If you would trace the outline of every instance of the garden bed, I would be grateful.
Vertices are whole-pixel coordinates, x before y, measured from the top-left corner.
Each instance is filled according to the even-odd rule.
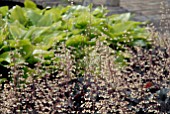
[[[38,9],[33,2],[26,0],[24,4],[25,7],[16,6],[9,10],[7,6],[0,8],[0,44],[1,48],[0,53],[0,58],[1,68],[5,69],[1,73],[1,81],[2,87],[0,97],[0,113],[4,114],[11,113],[57,113],[87,113],[85,114],[97,113],[161,113],[169,111],[169,90],[168,86],[169,82],[169,54],[168,49],[155,43],[154,38],[144,25],[145,23],[130,21],[131,16],[130,13],[107,16],[107,10],[102,7],[98,7],[92,11],[92,4],[86,7],[82,6],[71,6],[63,7],[61,6],[48,9]]]

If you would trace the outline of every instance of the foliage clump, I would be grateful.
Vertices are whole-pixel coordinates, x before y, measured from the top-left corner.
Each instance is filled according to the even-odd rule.
[[[14,63],[11,60],[13,56],[15,59],[15,64],[27,63],[29,65],[24,69],[34,68],[35,63],[42,61],[42,57],[50,63],[55,54],[55,50],[59,47],[64,43],[66,48],[75,48],[70,52],[77,56],[75,59],[82,59],[85,55],[85,49],[89,48],[93,49],[97,41],[103,42],[113,50],[114,50],[117,57],[117,61],[121,62],[126,58],[130,57],[125,55],[126,51],[126,47],[132,47],[135,45],[148,46],[149,42],[147,38],[149,34],[145,28],[139,26],[143,23],[131,21],[130,18],[131,17],[130,13],[118,15],[107,16],[107,11],[104,7],[99,7],[93,10],[91,5],[87,7],[81,6],[70,6],[64,7],[60,6],[48,9],[41,9],[37,8],[35,4],[29,0],[25,0],[25,7],[15,6],[11,9],[8,9],[8,6],[0,7],[0,29],[1,27],[0,36],[0,62],[2,67],[10,66]]]

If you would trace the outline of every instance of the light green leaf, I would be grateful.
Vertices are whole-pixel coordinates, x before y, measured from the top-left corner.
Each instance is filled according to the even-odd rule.
[[[127,22],[122,23],[118,23],[114,24],[114,26],[110,29],[111,31],[110,32],[115,35],[118,35],[123,34],[129,30],[137,27],[140,23],[140,22],[127,21]]]
[[[54,53],[50,51],[46,51],[41,49],[36,49],[33,51],[33,55],[36,56],[40,56],[41,55],[42,57],[42,54],[44,58],[49,58],[53,56],[54,54]]]
[[[131,15],[130,13],[126,13],[124,14],[118,15],[118,16],[114,18],[114,20],[119,21],[120,20],[122,22],[127,22],[129,19],[130,21]]]
[[[79,35],[75,35],[73,36],[66,41],[66,46],[70,46],[79,47],[77,46],[81,45],[87,44],[87,37]]]
[[[110,20],[111,21],[115,23],[126,22],[130,20],[131,16],[131,14],[129,13],[125,13],[123,14],[115,14],[108,17]]]
[[[19,43],[19,46],[30,45],[32,45],[29,39],[25,39],[21,40],[17,43]]]
[[[28,10],[27,13],[27,17],[29,18],[33,25],[37,25],[38,22],[42,16],[33,10]]]
[[[1,54],[0,57],[0,62],[6,61],[6,62],[10,63],[11,61],[10,53],[9,52],[5,52]]]
[[[26,8],[30,8],[33,9],[37,8],[36,4],[30,0],[25,0],[24,5]]]
[[[25,40],[21,40],[18,42],[18,46],[20,49],[19,48],[20,53],[22,56],[23,57],[26,59],[32,55],[34,48],[34,47],[31,43],[29,39],[23,39]]]
[[[0,14],[2,14],[2,16],[6,16],[8,12],[9,9],[8,6],[2,6],[4,7],[0,7]]]
[[[54,21],[55,22],[59,22],[57,21],[61,20],[62,16],[62,12],[63,14],[62,9],[64,8],[60,7],[55,7],[57,8],[53,8],[51,9],[46,11],[45,14],[46,15],[47,15],[51,14]],[[56,12],[57,12],[57,13],[56,14]]]
[[[1,13],[0,16],[0,26],[1,27],[5,24],[5,21],[3,19]],[[1,30],[3,29],[0,28]]]
[[[22,39],[24,40],[20,40],[16,42],[15,40],[11,40],[9,41],[10,45],[10,47],[12,47],[16,49],[19,49],[19,51],[23,58],[26,59],[30,56],[31,56],[32,53],[34,49],[34,47],[29,40],[30,39]]]
[[[23,39],[27,39],[28,37],[32,42],[35,38],[40,37],[40,35],[44,32],[49,30],[49,27],[37,27],[34,26],[30,27],[30,29],[28,31],[25,35]],[[41,39],[41,41],[42,41],[42,40]]]
[[[146,41],[142,40],[136,40],[133,45],[138,46],[146,46]]]
[[[1,84],[6,81],[8,80],[5,78],[1,78],[0,80],[0,84]]]
[[[1,46],[3,42],[6,38],[6,35],[0,35],[0,44]]]
[[[18,21],[17,19],[15,22],[9,25],[9,31],[12,36],[14,39],[18,39],[22,38],[25,33],[27,32],[25,28],[23,28],[25,27],[21,25]]]
[[[18,20],[21,24],[25,25],[27,23],[27,19],[24,13],[25,13],[23,9],[19,6],[14,6],[13,9],[10,10],[11,16],[10,14],[10,18],[13,22],[14,21]]]
[[[20,49],[21,47],[20,52],[23,58],[24,57],[26,60],[29,56],[30,58],[30,56],[32,53],[34,49],[32,45],[22,45],[24,46],[20,47]]]
[[[37,26],[48,26],[52,25],[53,21],[53,19],[52,14],[49,14],[45,15],[42,17],[40,17],[42,18],[38,21]]]

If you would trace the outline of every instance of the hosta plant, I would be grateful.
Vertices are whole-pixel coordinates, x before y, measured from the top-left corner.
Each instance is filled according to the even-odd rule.
[[[71,54],[75,55],[76,67],[81,69],[82,65],[77,63],[81,61],[86,55],[86,49],[91,48],[89,52],[93,50],[95,45],[96,45],[96,41],[105,42],[104,44],[112,49],[117,57],[116,61],[119,62],[125,61],[123,60],[130,57],[125,54],[126,50],[126,46],[130,48],[134,46],[147,46],[151,43],[148,40],[148,33],[146,29],[141,27],[142,23],[140,22],[135,22],[130,20],[131,15],[128,13],[119,15],[115,15],[107,16],[108,11],[104,8],[100,7],[93,9],[91,4],[87,7],[81,6],[70,6],[64,7],[60,6],[51,8],[47,8],[41,9],[37,8],[36,4],[29,0],[25,0],[24,5],[26,6],[22,7],[17,5],[10,9],[6,6],[0,7],[0,63],[1,68],[11,67],[15,64],[28,64],[24,66],[25,72],[34,73],[35,64],[39,62],[44,62],[43,65],[51,64],[53,62],[59,62],[61,57],[55,58],[57,48],[64,44],[64,48],[71,49]],[[14,62],[11,58],[15,58]],[[25,75],[28,73],[24,73]]]

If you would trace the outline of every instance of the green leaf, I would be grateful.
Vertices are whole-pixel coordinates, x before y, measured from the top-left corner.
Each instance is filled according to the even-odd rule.
[[[41,59],[36,57],[33,55],[32,55],[25,61],[28,62],[30,64],[34,64],[41,61]]]
[[[108,19],[114,23],[126,22],[130,20],[131,16],[131,14],[129,13],[126,13],[122,14],[115,14],[108,17]]]
[[[0,57],[0,62],[6,61],[6,62],[10,63],[11,61],[10,53],[9,52],[5,52],[1,54]]]
[[[21,39],[26,32],[27,32],[23,25],[21,25],[18,21],[17,19],[15,22],[9,25],[9,31],[13,38],[14,39]]]
[[[20,47],[21,48],[20,51],[21,55],[26,59],[32,54],[34,49],[32,45],[22,45],[24,46]]]
[[[116,21],[127,22],[129,19],[130,21],[131,15],[130,13],[126,13],[124,14],[119,15],[113,19]]]
[[[142,40],[137,40],[135,41],[134,41],[133,45],[138,46],[146,46],[146,41]]]
[[[6,35],[0,35],[0,44],[1,46],[3,42],[6,38]]]
[[[0,7],[0,15],[1,13],[3,17],[7,15],[9,9],[8,6],[2,6],[4,7]]]
[[[25,25],[27,23],[27,19],[24,13],[25,13],[23,9],[19,6],[14,6],[13,9],[10,10],[11,16],[10,14],[10,18],[13,22],[17,20],[22,24]]]
[[[6,81],[8,80],[5,78],[1,78],[0,80],[0,84],[1,84]]]
[[[2,27],[3,26],[5,22],[2,18],[2,15],[0,13],[0,27]]]
[[[12,48],[18,49],[20,54],[21,54],[24,59],[26,59],[30,56],[31,56],[34,49],[34,47],[29,40],[30,39],[22,39],[24,40],[20,40],[16,42],[15,40],[11,40],[9,41],[11,49]]]
[[[19,51],[23,58],[24,57],[26,59],[32,55],[34,48],[34,47],[28,39],[23,39],[25,40],[20,40],[18,43],[18,47],[20,48]]]
[[[28,45],[32,45],[29,39],[24,39],[22,40],[21,40],[17,43],[19,43],[19,48],[21,46]]]
[[[93,7],[93,4],[91,2],[88,7],[91,11]]]
[[[41,36],[42,32],[43,34],[44,32],[49,30],[49,27],[37,27],[33,26],[29,28],[29,29],[23,38],[23,39],[27,39],[27,38],[31,40],[33,43],[35,39]],[[41,39],[39,42],[42,41]]]
[[[131,29],[136,28],[136,26],[140,24],[140,22],[127,21],[127,22],[122,23],[118,23],[114,25],[111,29],[111,32],[116,35],[120,34],[124,34],[124,32],[126,32]]]
[[[13,64],[22,64],[25,63],[25,58],[23,58],[23,56],[20,56],[20,55],[17,50],[14,50],[12,53],[14,53],[14,55],[13,56],[11,56],[11,59],[16,58],[14,59],[15,60],[10,62],[11,65],[13,65]],[[11,53],[11,52],[10,53]]]
[[[66,46],[71,46],[78,47],[79,45],[83,45],[87,44],[87,37],[80,35],[76,35],[74,36],[73,36],[66,41]]]
[[[30,0],[25,0],[24,5],[26,8],[30,8],[33,9],[37,8],[36,4]]]
[[[75,27],[79,29],[85,29],[89,23],[88,18],[89,20],[89,15],[87,14],[82,14],[77,18],[75,20],[76,24],[75,22]]]
[[[44,57],[45,58],[49,58],[54,56],[54,53],[52,52],[39,49],[36,49],[33,51],[33,55],[36,56],[40,56],[40,55]]]
[[[53,19],[52,14],[48,14],[46,15],[42,16],[44,17],[40,17],[42,18],[38,21],[37,26],[41,26],[39,27],[44,26],[48,26],[52,25],[53,21],[54,23]]]
[[[55,22],[59,22],[57,21],[61,20],[63,11],[63,8],[61,7],[55,7],[57,8],[53,8],[49,10],[45,11],[45,15],[47,15],[51,14],[54,21]],[[57,12],[57,13],[56,14],[56,12]]]
[[[42,16],[33,10],[28,10],[27,12],[27,16],[30,20],[32,23],[32,25],[37,25],[38,21],[40,20]]]
[[[107,10],[105,8],[101,7],[97,7],[97,9],[96,7],[92,13],[95,17],[102,18],[106,16],[107,12]]]

